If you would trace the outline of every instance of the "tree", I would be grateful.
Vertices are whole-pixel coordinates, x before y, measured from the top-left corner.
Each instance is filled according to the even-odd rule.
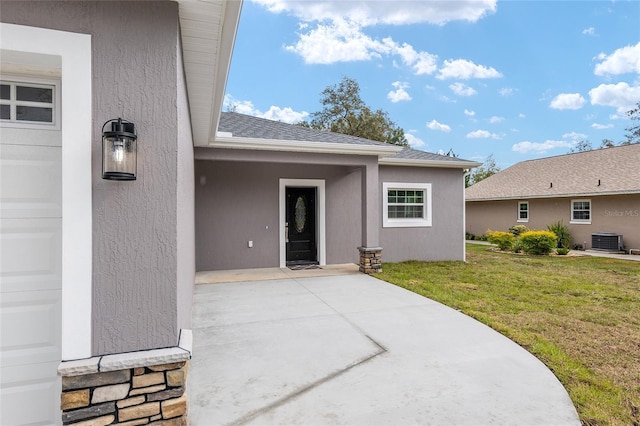
[[[640,100],[633,109],[627,111],[626,115],[632,120],[637,123],[625,129],[628,133],[624,136],[628,139],[622,144],[629,144],[640,143]]]
[[[612,140],[608,139],[603,139],[600,146],[600,149],[615,147],[616,146],[614,142]]]
[[[329,86],[322,91],[321,96],[322,110],[312,114],[312,121],[298,123],[302,126],[339,133],[402,146],[409,146],[403,129],[397,126],[389,117],[387,112],[380,109],[374,111],[361,100],[359,84],[353,79],[344,76],[342,80],[338,85]]]
[[[480,166],[476,168],[469,174],[465,178],[465,187],[468,187],[485,179],[495,174],[501,170],[497,165],[493,156],[493,153],[486,158],[484,163]]]
[[[592,144],[587,140],[582,140],[577,143],[567,152],[569,153],[573,153],[590,151],[594,148],[592,148]]]

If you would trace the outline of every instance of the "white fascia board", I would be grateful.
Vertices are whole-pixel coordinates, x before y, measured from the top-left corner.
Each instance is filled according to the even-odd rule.
[[[242,5],[242,0],[236,1],[225,1],[224,5],[223,20],[221,24],[221,30],[220,45],[217,56],[216,67],[216,72],[214,84],[214,92],[210,126],[210,137],[216,134],[218,128],[227,81],[230,68],[232,55],[239,23]]]
[[[379,157],[384,157],[393,155],[402,150],[402,147],[394,145],[364,145],[324,142],[316,142],[287,140],[265,139],[230,137],[223,136],[219,133],[215,141],[209,144],[208,147],[215,148],[240,149],[301,152],[339,154],[368,155],[375,155]]]
[[[440,168],[446,168],[469,169],[480,166],[481,163],[466,161],[454,161],[432,160],[417,159],[395,158],[383,158],[379,160],[379,165],[396,166],[425,167]]]

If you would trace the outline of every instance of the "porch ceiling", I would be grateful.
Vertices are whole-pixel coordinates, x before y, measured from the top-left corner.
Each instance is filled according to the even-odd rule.
[[[186,77],[193,136],[195,146],[207,146],[214,139],[219,121],[231,58],[243,0],[178,0],[182,42],[183,59]]]

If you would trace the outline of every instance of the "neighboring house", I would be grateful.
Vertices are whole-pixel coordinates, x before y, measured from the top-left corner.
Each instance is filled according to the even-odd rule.
[[[290,262],[333,264],[361,262],[363,269],[381,254],[384,261],[425,260],[464,260],[464,170],[479,165],[472,162],[325,131],[321,131],[226,111],[221,117],[218,135],[210,147],[196,147],[196,270],[210,270],[261,267],[284,267]]]
[[[102,425],[130,421],[134,424],[166,420],[178,425],[185,421],[185,363],[190,357],[191,306],[196,269],[278,267],[290,261],[328,263],[361,262],[364,270],[375,270],[381,256],[390,261],[413,259],[464,259],[464,205],[463,171],[476,163],[229,113],[221,115],[221,106],[242,2],[221,0],[181,1],[66,1],[52,2],[2,1],[0,19],[0,143],[1,311],[2,319],[0,424],[49,424],[87,421]],[[138,141],[137,181],[102,180],[102,124],[119,116],[136,124]]]
[[[467,231],[475,235],[485,234],[488,229],[505,231],[513,225],[522,224],[531,229],[545,229],[554,222],[561,221],[570,228],[573,243],[588,248],[613,249],[619,248],[620,239],[627,250],[640,248],[640,144],[635,144],[520,162],[468,188],[466,193]],[[614,234],[604,236],[595,234]]]

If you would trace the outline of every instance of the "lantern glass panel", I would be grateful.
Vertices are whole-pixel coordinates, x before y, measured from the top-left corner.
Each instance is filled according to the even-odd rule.
[[[137,158],[136,140],[126,137],[118,136],[104,138],[103,147],[103,177],[108,179],[121,180],[132,180],[136,179]]]

